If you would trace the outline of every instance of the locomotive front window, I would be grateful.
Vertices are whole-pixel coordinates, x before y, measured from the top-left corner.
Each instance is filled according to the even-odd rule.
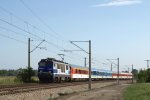
[[[47,65],[46,64],[45,62],[41,62],[40,61],[39,66],[43,67]]]
[[[68,70],[68,66],[66,66],[66,70]]]

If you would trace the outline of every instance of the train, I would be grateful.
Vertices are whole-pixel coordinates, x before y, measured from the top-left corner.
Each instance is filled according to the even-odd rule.
[[[89,79],[89,68],[81,66],[71,64],[58,60],[57,60],[54,58],[48,58],[44,59],[41,59],[38,64],[38,77],[41,83],[42,82],[54,82],[71,81],[78,81],[85,80],[85,81]],[[92,68],[91,71],[91,79],[94,80],[114,80],[118,78],[119,77],[119,79],[132,79],[132,73],[119,72],[119,75],[115,72],[113,71],[100,69]]]

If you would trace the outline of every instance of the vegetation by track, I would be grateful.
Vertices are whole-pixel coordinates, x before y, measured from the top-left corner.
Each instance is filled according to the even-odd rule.
[[[135,83],[137,84],[130,85],[126,90],[124,93],[124,100],[150,100],[150,83]]]

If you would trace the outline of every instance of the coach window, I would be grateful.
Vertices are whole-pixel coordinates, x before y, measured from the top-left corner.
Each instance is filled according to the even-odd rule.
[[[85,71],[85,74],[87,74],[87,71]]]
[[[81,74],[84,74],[84,72],[85,71],[81,70]]]
[[[81,70],[79,70],[79,74],[81,74]]]
[[[68,66],[66,66],[66,70],[68,70]]]
[[[56,67],[56,64],[54,62],[54,67]]]
[[[86,74],[86,71],[84,71],[84,74]]]
[[[65,66],[66,65],[62,64],[62,70],[63,74],[65,71]]]
[[[58,63],[57,65],[58,69],[60,69],[60,65]]]
[[[75,69],[76,73],[78,73],[78,71],[79,70]]]

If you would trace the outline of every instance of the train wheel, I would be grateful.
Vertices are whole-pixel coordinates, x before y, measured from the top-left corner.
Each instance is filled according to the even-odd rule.
[[[65,78],[65,82],[68,82],[68,78],[66,76]]]
[[[55,80],[53,81],[58,82],[58,77],[55,77]]]
[[[59,81],[60,84],[62,81],[60,76]]]

